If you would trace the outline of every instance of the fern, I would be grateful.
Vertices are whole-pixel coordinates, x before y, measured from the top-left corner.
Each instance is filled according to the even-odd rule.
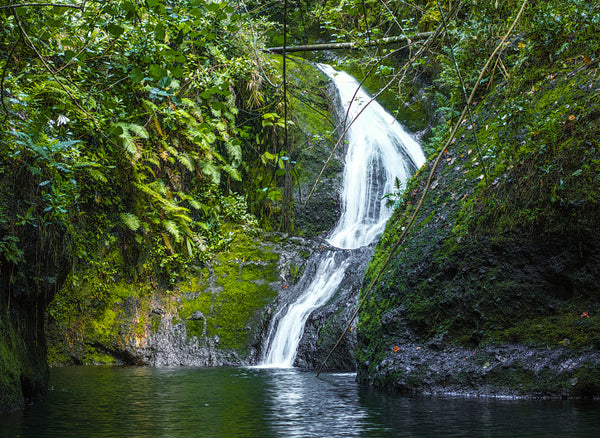
[[[207,249],[207,244],[205,238],[202,236],[197,234],[193,234],[195,235],[192,235],[192,239],[196,246],[202,251],[206,251]]]
[[[148,110],[148,112],[152,113],[152,114],[156,113],[159,109],[157,105],[152,102],[147,100],[143,100],[142,103],[143,107]]]
[[[148,184],[149,188],[159,194],[163,196],[163,197],[168,195],[169,191],[168,187],[163,180],[159,179],[158,179]]]
[[[179,229],[179,228],[175,222],[171,220],[163,220],[162,223],[166,231],[170,234],[175,238],[175,241],[179,243],[181,240],[181,235]]]
[[[192,222],[192,219],[187,215],[179,213],[180,214],[175,214],[174,217],[178,218],[185,222]]]
[[[189,202],[190,206],[196,210],[199,210],[201,207],[202,209],[202,204],[196,200],[190,197],[186,200]]]
[[[191,172],[194,170],[194,165],[191,159],[188,154],[184,153],[177,155],[177,157],[178,161],[183,165]]]
[[[165,233],[161,233],[161,235],[165,244],[165,245],[169,250],[171,254],[173,254],[175,253],[174,249],[169,240],[167,235]]]
[[[204,161],[201,166],[203,174],[210,178],[214,184],[219,184],[220,180],[220,173],[218,168],[212,163],[208,161]]]
[[[108,180],[104,174],[98,170],[94,168],[90,168],[88,172],[92,178],[103,183],[108,183]]]
[[[121,213],[120,216],[123,223],[128,228],[132,231],[136,231],[140,228],[141,224],[141,222],[139,218],[135,215],[131,213]]]
[[[142,158],[147,162],[157,167],[160,167],[160,161],[158,155],[155,151],[146,149],[142,151]]]
[[[135,142],[135,137],[146,139],[148,138],[148,133],[146,129],[141,126],[135,124],[129,123],[120,122],[115,124],[116,127],[121,129],[122,133],[118,135],[121,140],[124,148],[130,155],[134,156],[137,154],[138,148]]]
[[[237,169],[230,165],[226,164],[220,167],[233,179],[237,181],[241,181],[242,180],[241,175]]]
[[[232,160],[232,164],[236,167],[241,163],[242,159],[242,149],[240,144],[235,144],[231,142],[226,142],[225,144],[226,150],[229,156]]]

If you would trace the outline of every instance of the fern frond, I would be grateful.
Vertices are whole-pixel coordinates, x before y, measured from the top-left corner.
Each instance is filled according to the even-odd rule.
[[[103,183],[107,183],[109,181],[108,180],[104,174],[98,170],[94,168],[91,168],[87,171],[89,171],[90,176],[94,179]]]
[[[180,242],[181,240],[181,235],[179,229],[177,225],[174,221],[170,220],[165,220],[161,222],[166,231],[174,237],[176,242]]]
[[[184,221],[185,222],[192,222],[192,220],[188,215],[182,214],[175,214],[174,217],[178,218]]]
[[[163,180],[159,179],[156,180],[148,184],[149,188],[164,197],[165,195],[166,197],[169,192],[169,190],[167,186]]]
[[[173,254],[175,253],[174,249],[169,240],[167,235],[165,233],[161,233],[161,235],[165,244],[165,245],[169,250],[171,254]]]
[[[192,235],[192,239],[197,247],[202,251],[206,251],[207,249],[207,244],[205,239],[202,235],[196,234]]]
[[[149,137],[148,131],[143,127],[139,125],[133,124],[129,123],[131,124],[125,124],[128,130],[135,134],[138,137],[146,139]]]
[[[152,119],[156,130],[160,137],[164,138],[165,136],[165,135],[162,129],[159,121],[157,117],[153,117]]]
[[[232,164],[237,167],[242,160],[242,149],[240,144],[235,144],[231,142],[226,142],[225,145],[227,152],[229,156],[233,162]]]
[[[122,141],[123,147],[130,155],[135,156],[138,154],[138,148],[134,140],[134,135],[141,138],[148,139],[148,133],[146,129],[141,126],[135,124],[129,123],[120,122],[115,124],[116,127],[120,128],[122,132],[119,135],[119,137]]]
[[[142,156],[143,160],[158,167],[160,167],[160,161],[158,155],[154,150],[144,149],[142,152]]]
[[[195,108],[196,104],[195,102],[188,98],[182,98],[181,101],[181,106],[184,108]]]
[[[186,153],[182,153],[177,156],[178,161],[183,165],[191,172],[194,170],[194,165],[190,157]]]
[[[192,208],[196,209],[194,210],[200,210],[198,209],[202,208],[202,204],[196,200],[190,197],[191,198],[187,199]]]
[[[219,184],[220,180],[220,174],[219,170],[214,164],[209,161],[206,161],[201,164],[202,173],[211,179],[214,184]]]
[[[142,104],[146,110],[147,109],[149,113],[156,113],[158,110],[158,106],[152,102],[147,100],[142,100]]]
[[[140,228],[141,224],[141,222],[139,218],[135,215],[131,213],[121,213],[120,216],[123,223],[128,228],[132,231],[136,231]]]
[[[230,165],[226,164],[221,166],[222,169],[233,179],[237,181],[241,181],[242,180],[241,175],[237,169]]]

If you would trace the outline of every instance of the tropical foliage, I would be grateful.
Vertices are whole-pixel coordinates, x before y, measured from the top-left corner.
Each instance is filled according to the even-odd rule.
[[[257,36],[267,25],[253,22],[229,3],[204,0],[161,1],[157,0],[80,1],[63,0],[52,3],[4,2],[0,9],[1,168],[2,190],[0,255],[3,263],[20,264],[27,236],[36,235],[67,251],[75,264],[88,264],[114,250],[133,276],[158,267],[177,269],[189,261],[203,261],[231,239],[232,223],[249,234],[259,223],[268,228],[280,228],[282,200],[280,189],[286,177],[279,172],[282,152],[281,92],[268,84],[280,82],[279,74],[257,50]]]

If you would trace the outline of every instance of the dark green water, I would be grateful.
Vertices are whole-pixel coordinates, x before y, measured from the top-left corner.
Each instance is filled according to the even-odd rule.
[[[352,374],[325,374],[316,379],[314,374],[296,370],[229,368],[134,368],[79,367],[52,369],[51,386],[46,402],[31,406],[22,412],[0,417],[0,437],[293,437],[442,437],[453,436],[494,437],[549,436],[600,437],[600,403],[565,401],[524,401],[484,399],[407,397],[375,392],[357,385]]]

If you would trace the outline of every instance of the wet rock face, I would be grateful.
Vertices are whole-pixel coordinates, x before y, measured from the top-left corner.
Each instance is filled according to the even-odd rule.
[[[354,353],[356,346],[356,320],[350,325],[350,329],[346,331],[339,345],[333,350],[340,337],[344,332],[355,313],[358,302],[358,295],[363,279],[363,274],[372,253],[372,248],[362,248],[355,250],[344,250],[350,259],[351,265],[338,289],[338,291],[326,305],[314,311],[307,320],[294,365],[302,368],[317,369],[324,365],[324,370],[351,371],[356,371],[356,362],[354,358]],[[331,351],[332,352],[326,363],[325,360]]]
[[[317,369],[322,365],[346,327],[356,308],[356,292],[343,292],[329,304],[312,313],[306,323],[304,335],[299,345],[294,366],[307,369]],[[347,332],[340,343],[324,365],[324,370],[349,371],[356,371],[356,366],[353,354],[356,347],[356,335],[354,329]]]
[[[598,149],[585,143],[570,144],[575,139],[585,138],[592,127],[554,139],[553,151],[539,152],[544,145],[536,133],[528,133],[523,118],[507,125],[492,143],[497,150],[511,150],[510,159],[487,159],[485,177],[469,131],[485,136],[497,120],[507,118],[511,108],[503,107],[514,91],[498,89],[499,94],[488,97],[474,114],[476,123],[459,128],[455,141],[444,151],[421,208],[406,239],[400,244],[359,317],[357,356],[359,380],[381,388],[406,392],[492,394],[537,397],[600,397],[600,294],[600,244],[598,203],[587,200],[597,195],[598,185],[574,179],[588,169],[577,165],[598,156]],[[411,182],[375,252],[375,260],[366,278],[373,278],[411,217],[426,187],[432,162]],[[539,101],[559,105],[553,97],[566,95],[582,103],[588,97],[568,92],[584,81],[597,84],[597,78],[573,71],[551,84],[540,83],[540,91],[525,110],[530,120],[538,120]],[[542,158],[565,165],[555,174],[562,197],[555,197],[540,162]]]
[[[71,295],[64,293],[49,309],[55,316],[48,325],[51,364],[98,364],[102,363],[161,366],[200,366],[251,365],[258,362],[271,315],[275,310],[278,293],[285,295],[304,269],[308,255],[316,250],[318,243],[312,240],[278,234],[263,235],[264,240],[239,239],[229,251],[221,254],[207,266],[196,272],[189,271],[189,276],[170,291],[150,289],[147,284],[113,284],[109,290],[104,290],[107,302],[100,306],[90,306],[89,311],[81,311],[77,306],[80,295],[95,294],[98,283],[93,276]],[[61,312],[54,312],[54,305],[60,306]]]
[[[597,316],[600,285],[600,245],[593,234],[539,235],[514,232],[503,236],[466,238],[457,245],[450,245],[430,236],[437,234],[433,225],[429,234],[417,228],[415,234],[429,235],[430,240],[412,239],[407,243],[408,248],[397,256],[375,291],[367,313],[362,314],[358,335],[359,379],[372,385],[394,391],[437,394],[448,393],[529,397],[597,397],[600,393],[600,326]]]
[[[385,390],[411,394],[513,397],[526,398],[551,398],[594,397],[600,389],[600,380],[589,377],[596,372],[600,361],[600,352],[593,350],[575,352],[566,348],[536,348],[519,345],[490,345],[473,348],[404,342],[390,348],[373,369],[368,362],[359,364],[359,381]]]
[[[411,241],[410,248],[416,252],[404,251],[392,264],[388,273],[373,293],[373,305],[369,305],[369,313],[362,315],[358,335],[359,379],[374,386],[394,391],[435,394],[448,393],[528,397],[587,397],[600,395],[600,328],[597,318],[597,292],[600,287],[600,246],[593,236],[548,235],[540,236],[513,233],[502,237],[466,239],[450,250],[438,241]]]
[[[332,229],[335,225],[341,213],[341,207],[339,198],[339,194],[341,190],[341,177],[332,177],[320,180],[317,185],[307,204],[304,203],[313,187],[310,185],[316,181],[316,174],[315,179],[302,187],[302,197],[298,192],[295,202],[294,214],[296,225],[308,237],[325,236],[328,230]]]

